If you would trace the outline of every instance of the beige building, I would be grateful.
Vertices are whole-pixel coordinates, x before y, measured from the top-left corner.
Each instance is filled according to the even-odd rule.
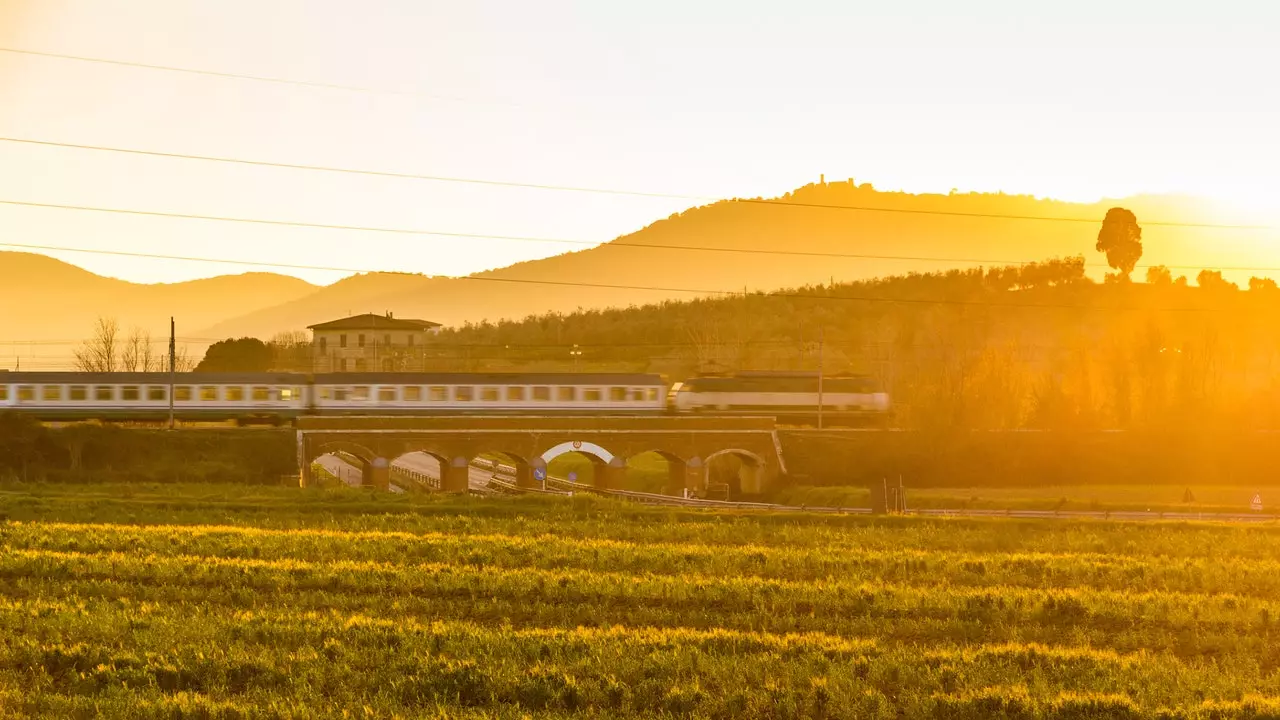
[[[308,328],[312,331],[313,371],[318,373],[335,372],[388,372],[416,370],[428,340],[439,331],[441,324],[423,320],[394,318],[390,312],[384,316],[370,313],[313,325]]]

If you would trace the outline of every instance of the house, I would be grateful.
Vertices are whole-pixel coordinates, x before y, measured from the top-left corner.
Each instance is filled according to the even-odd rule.
[[[416,369],[429,338],[439,332],[441,324],[424,320],[396,318],[389,312],[384,315],[368,313],[308,326],[313,333],[312,347],[314,372],[406,371]]]

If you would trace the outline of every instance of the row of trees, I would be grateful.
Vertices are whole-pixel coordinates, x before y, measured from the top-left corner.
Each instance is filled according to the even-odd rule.
[[[125,335],[116,319],[100,317],[90,338],[74,351],[75,365],[78,370],[85,372],[153,372],[169,370],[169,359],[165,341],[160,341],[160,348],[149,332],[135,327]],[[193,366],[185,346],[175,348],[175,369],[180,372],[190,370]]]

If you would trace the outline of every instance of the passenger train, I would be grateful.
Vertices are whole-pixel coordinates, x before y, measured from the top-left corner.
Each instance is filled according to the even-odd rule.
[[[0,372],[0,411],[15,411],[49,421],[100,420],[157,420],[169,417],[171,385],[173,413],[177,419],[283,423],[301,415],[558,414],[740,414],[803,418],[816,414],[819,394],[816,373],[743,373],[729,377],[696,377],[669,387],[659,375],[611,373],[344,373],[309,375],[282,373],[178,373],[171,378],[167,373]],[[889,397],[860,375],[823,378],[822,409],[832,419],[886,417],[890,409]]]

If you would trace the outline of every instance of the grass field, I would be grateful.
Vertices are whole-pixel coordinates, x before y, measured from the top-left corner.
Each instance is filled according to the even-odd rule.
[[[970,718],[1280,718],[1280,526],[933,519],[741,514],[623,505],[590,497],[500,499],[221,486],[104,486],[6,486],[0,492],[0,717],[257,718],[427,717]]]

